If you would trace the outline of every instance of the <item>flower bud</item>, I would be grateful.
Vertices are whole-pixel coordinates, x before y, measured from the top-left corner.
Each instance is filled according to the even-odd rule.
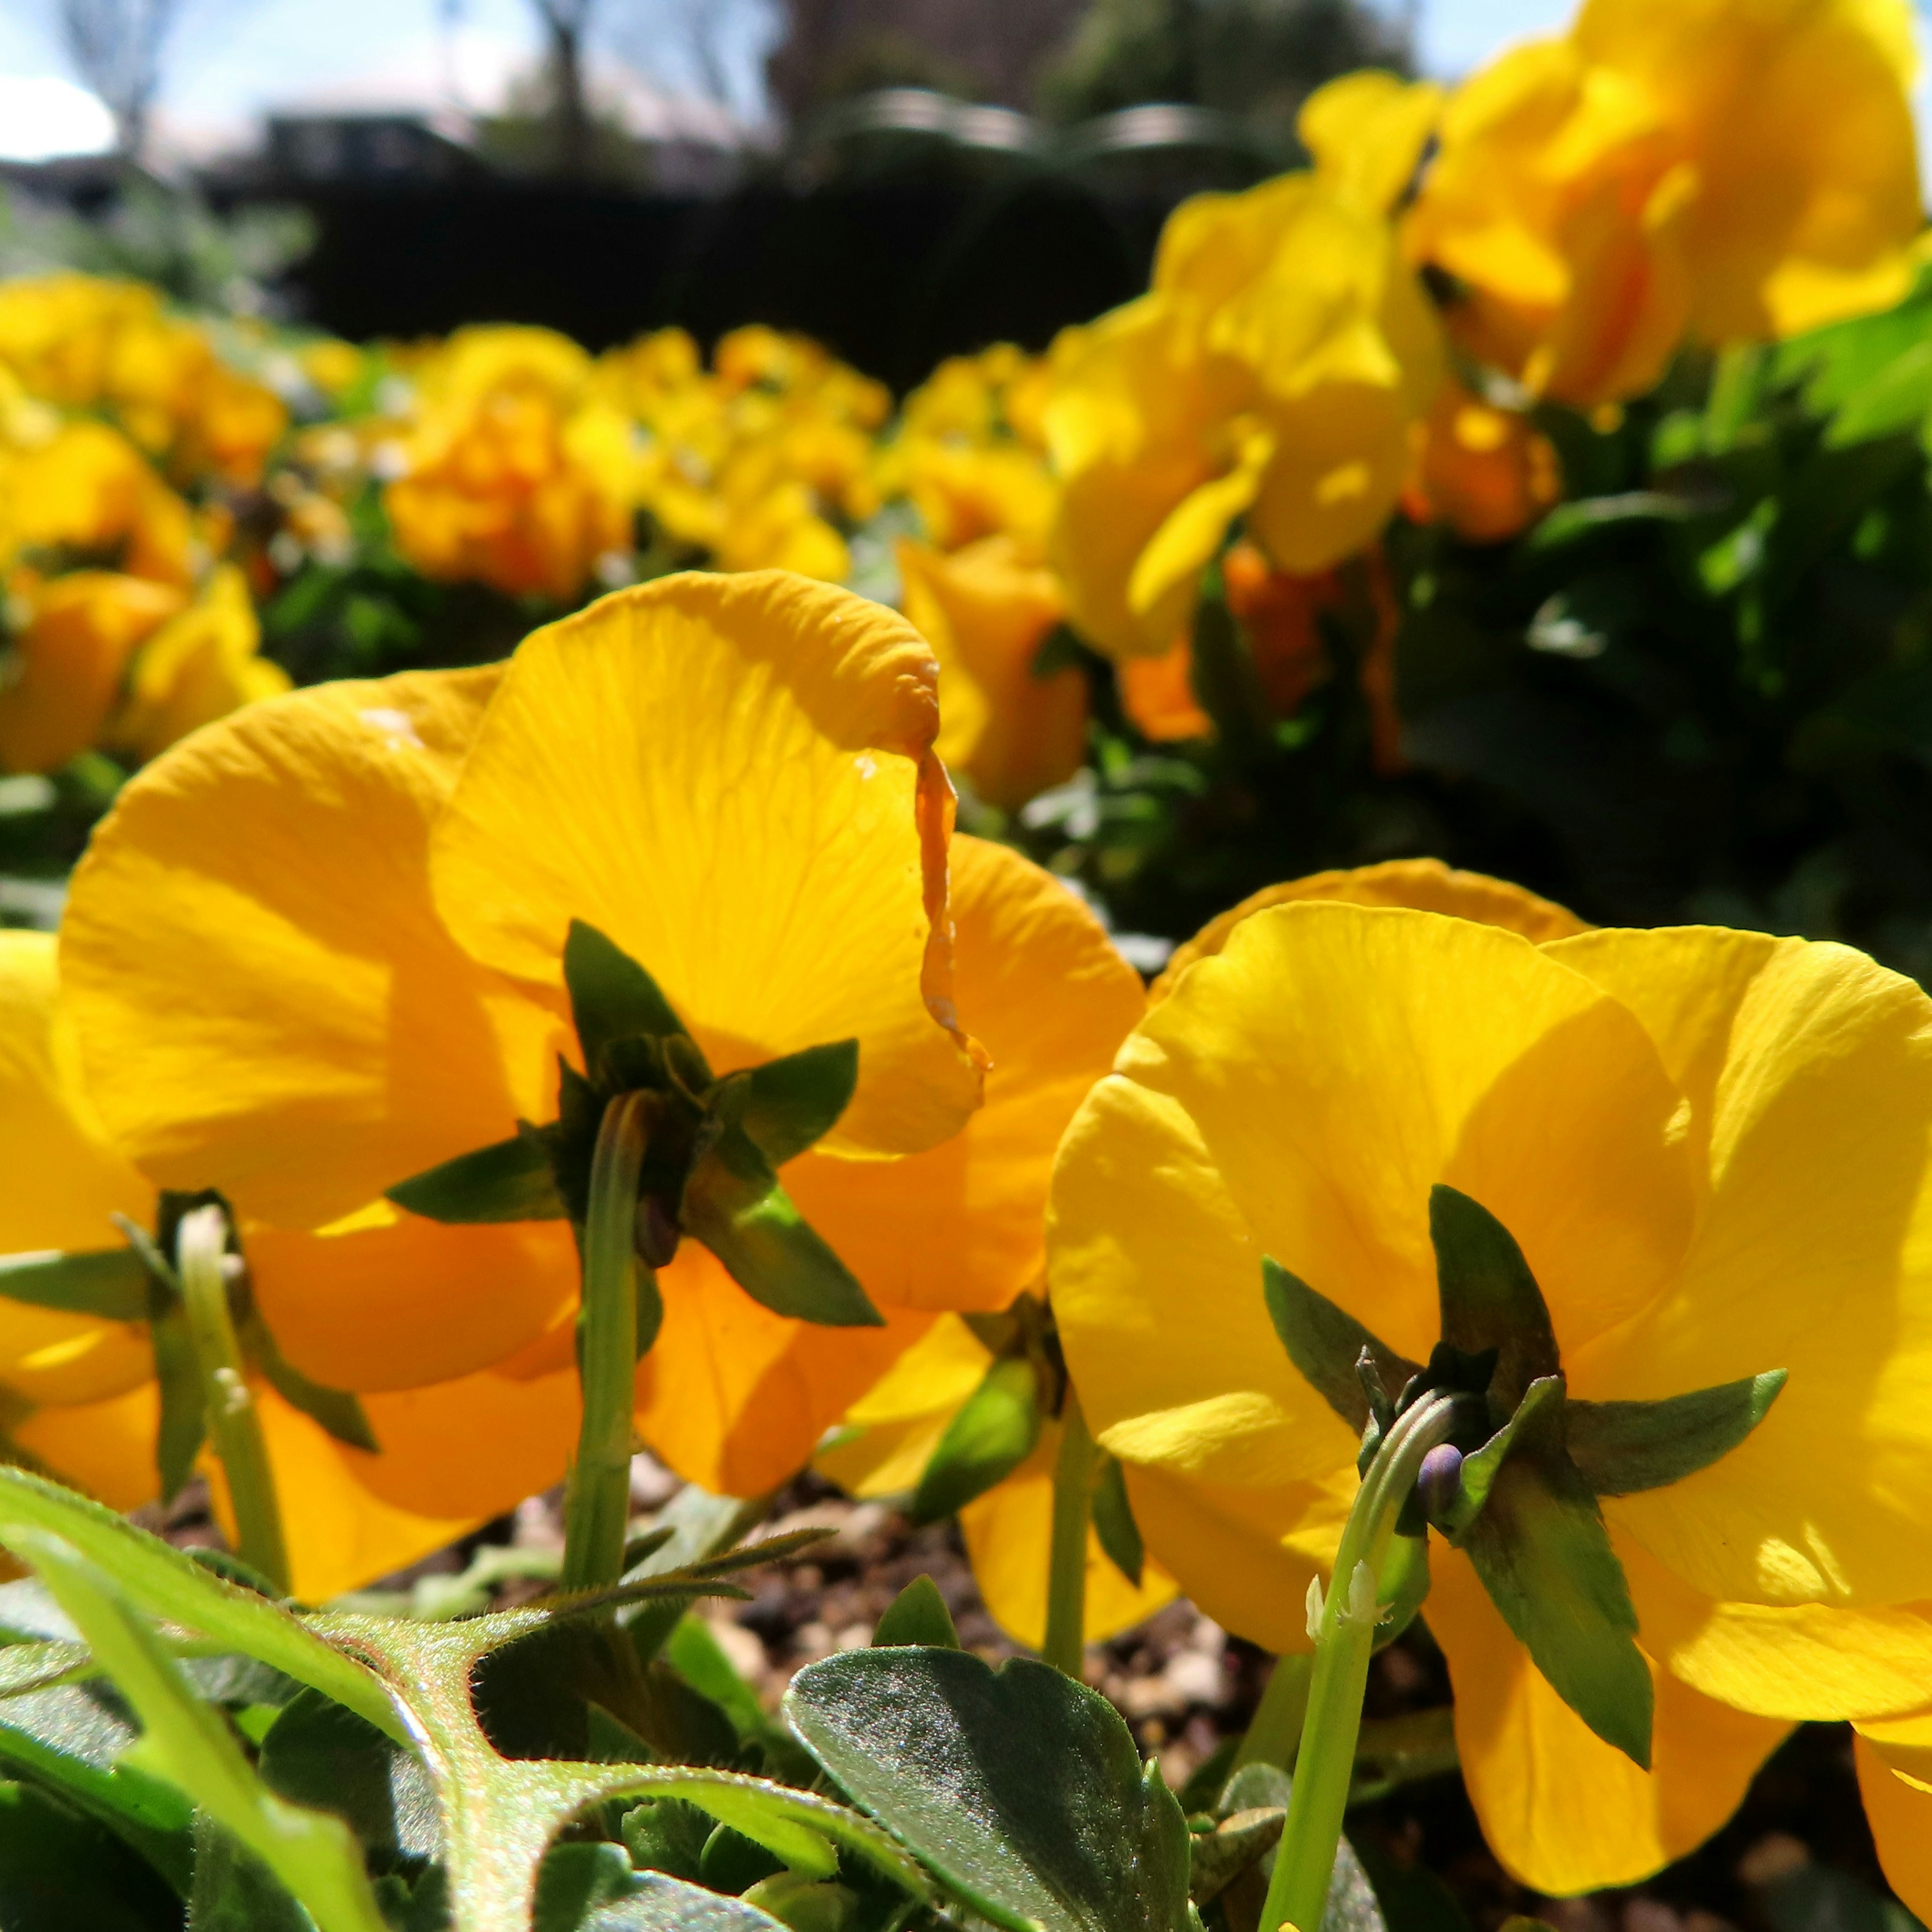
[[[1463,1459],[1462,1453],[1452,1444],[1443,1442],[1429,1451],[1422,1462],[1417,1480],[1417,1490],[1424,1513],[1432,1522],[1441,1525],[1451,1514],[1460,1492],[1460,1474]]]

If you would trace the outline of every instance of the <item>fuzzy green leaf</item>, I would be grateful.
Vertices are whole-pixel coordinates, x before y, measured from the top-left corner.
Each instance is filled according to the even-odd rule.
[[[1654,1696],[1649,1668],[1635,1644],[1637,1621],[1622,1567],[1612,1547],[1594,1496],[1540,1417],[1519,1433],[1516,1450],[1502,1461],[1463,1545],[1492,1600],[1549,1682],[1596,1734],[1648,1769]],[[1540,1414],[1554,1420],[1560,1406],[1546,1402]]]
[[[1090,1520],[1102,1549],[1123,1576],[1138,1589],[1144,1572],[1144,1546],[1126,1486],[1124,1468],[1117,1458],[1101,1452],[1100,1473],[1091,1497]]]
[[[154,1932],[157,1927],[179,1924],[179,1903],[165,1884],[94,1819],[81,1814],[50,1793],[22,1783],[0,1781],[0,1924],[15,1932]]]
[[[562,960],[584,1066],[595,1078],[604,1049],[617,1041],[638,1036],[688,1036],[672,1006],[649,973],[598,929],[580,920],[572,920],[567,934]]]
[[[472,1150],[434,1166],[388,1190],[386,1198],[411,1213],[439,1222],[462,1224],[507,1222],[565,1218],[568,1210],[556,1184],[547,1148],[539,1136],[530,1132]]]
[[[418,1757],[350,1710],[306,1689],[283,1708],[262,1741],[258,1766],[261,1778],[278,1796],[290,1802],[343,1817],[366,1849],[386,1864],[402,1858],[432,1860],[441,1853],[441,1834],[434,1787]]]
[[[339,1819],[286,1805],[257,1780],[220,1714],[196,1696],[178,1666],[130,1608],[109,1576],[61,1537],[43,1532],[16,1532],[14,1547],[34,1567],[76,1624],[141,1723],[142,1736],[122,1759],[191,1793],[196,1804],[263,1862],[313,1917],[320,1932],[386,1932],[355,1838]]]
[[[16,1301],[108,1319],[129,1322],[146,1320],[148,1314],[148,1273],[140,1256],[125,1246],[103,1250],[68,1252],[50,1250],[0,1256],[0,1295]]]
[[[873,1632],[872,1648],[923,1646],[957,1650],[962,1647],[950,1610],[930,1575],[922,1573],[912,1579],[881,1616]]]
[[[1597,1402],[1573,1401],[1568,1404],[1566,1445],[1582,1478],[1597,1495],[1623,1496],[1666,1486],[1714,1463],[1742,1442],[1762,1419],[1784,1384],[1786,1372],[1780,1370],[1660,1400]]]
[[[741,1899],[724,1896],[657,1871],[638,1874],[635,1891],[620,1901],[602,1906],[581,1923],[580,1932],[788,1932],[784,1924],[761,1909]]]
[[[748,1070],[744,1112],[739,1124],[776,1168],[814,1144],[834,1126],[850,1102],[858,1075],[859,1043],[854,1039],[809,1048]]]
[[[946,1426],[923,1470],[908,1511],[915,1523],[931,1522],[954,1513],[1005,1478],[1034,1452],[1041,1428],[1038,1372],[1025,1354],[997,1359]]]
[[[1417,1365],[1394,1352],[1349,1315],[1269,1257],[1262,1258],[1264,1296],[1274,1326],[1295,1367],[1343,1420],[1359,1433],[1371,1420],[1369,1399],[1357,1369],[1364,1351],[1370,1354],[1385,1388],[1396,1391],[1419,1371]]]
[[[1471,1197],[1439,1184],[1430,1190],[1430,1230],[1437,1258],[1442,1342],[1468,1355],[1496,1348],[1499,1356],[1491,1385],[1492,1401],[1505,1417],[1514,1412],[1532,1380],[1558,1372],[1560,1359],[1544,1298],[1516,1241],[1500,1221]]]
[[[776,1314],[825,1325],[881,1326],[884,1320],[838,1256],[805,1220],[777,1180],[771,1165],[742,1128],[727,1128],[694,1164],[686,1184],[679,1218],[685,1230],[707,1246],[746,1292]]]
[[[1186,1932],[1189,1853],[1186,1820],[1153,1764],[1144,1771],[1126,1725],[1105,1699],[1046,1665],[1012,1659],[997,1670],[963,1651],[883,1648],[851,1652],[808,1665],[794,1678],[782,1708],[794,1731],[844,1790],[903,1841],[971,1912],[1010,1932]]]

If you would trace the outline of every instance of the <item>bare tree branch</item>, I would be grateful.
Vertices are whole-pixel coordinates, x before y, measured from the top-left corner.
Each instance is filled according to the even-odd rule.
[[[149,111],[158,85],[165,44],[181,10],[182,0],[58,0],[58,28],[64,52],[80,79],[107,106],[114,118],[118,150],[129,158],[138,158],[145,144]]]

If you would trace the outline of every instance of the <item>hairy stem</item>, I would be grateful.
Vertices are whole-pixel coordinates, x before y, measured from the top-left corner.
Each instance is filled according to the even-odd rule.
[[[1367,1673],[1378,1622],[1379,1579],[1397,1517],[1427,1451],[1447,1437],[1455,1419],[1454,1399],[1438,1395],[1426,1397],[1399,1419],[1385,1436],[1362,1481],[1341,1539],[1331,1587],[1316,1618],[1315,1654],[1305,1718],[1286,1818],[1260,1924],[1262,1932],[1292,1925],[1298,1932],[1318,1932],[1324,1912],[1354,1769]]]
[[[1046,1626],[1042,1652],[1045,1660],[1076,1680],[1080,1677],[1084,1654],[1085,1588],[1094,1447],[1075,1389],[1067,1383],[1060,1418],[1061,1436],[1054,1476]]]
[[[645,1148],[640,1094],[617,1096],[606,1106],[593,1156],[586,1216],[582,1234],[582,1288],[578,1347],[584,1409],[578,1448],[566,1490],[562,1586],[567,1590],[598,1588],[615,1582],[621,1574],[628,1510],[637,1344],[635,1222],[639,1176]]]
[[[222,1208],[212,1204],[190,1211],[181,1220],[176,1240],[176,1268],[212,1444],[221,1464],[236,1524],[238,1556],[284,1594],[290,1588],[289,1564],[274,1483],[254,1391],[248,1380],[229,1303],[226,1264],[227,1221]]]

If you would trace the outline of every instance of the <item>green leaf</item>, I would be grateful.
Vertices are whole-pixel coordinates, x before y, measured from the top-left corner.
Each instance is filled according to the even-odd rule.
[[[0,1543],[16,1549],[36,1531],[54,1532],[115,1580],[118,1588],[149,1615],[201,1633],[223,1646],[262,1661],[346,1706],[400,1741],[407,1736],[377,1676],[322,1640],[276,1603],[216,1577],[183,1552],[137,1528],[110,1510],[56,1484],[18,1469],[0,1467]]]
[[[583,1922],[581,1932],[788,1932],[783,1924],[764,1911],[741,1900],[726,1897],[656,1871],[638,1874],[636,1892],[620,1902],[604,1906]]]
[[[841,1118],[856,1086],[860,1045],[855,1039],[806,1048],[748,1070],[746,1100],[740,1124],[776,1168],[814,1145]]]
[[[1504,1415],[1514,1413],[1532,1380],[1558,1372],[1560,1360],[1546,1302],[1520,1248],[1504,1225],[1480,1204],[1453,1188],[1438,1184],[1430,1190],[1430,1231],[1437,1259],[1443,1342],[1472,1355],[1496,1348],[1499,1357],[1490,1387],[1491,1399]]]
[[[594,1082],[605,1047],[628,1037],[688,1036],[672,1006],[649,973],[595,927],[573,919],[568,932],[562,960],[584,1065]]]
[[[1666,1486],[1714,1463],[1742,1442],[1762,1419],[1784,1384],[1786,1371],[1780,1370],[1660,1400],[1598,1402],[1573,1400],[1568,1404],[1566,1446],[1581,1475],[1596,1495],[1623,1496]]]
[[[178,1299],[164,1300],[157,1294],[150,1322],[150,1334],[160,1396],[160,1415],[156,1440],[156,1456],[160,1496],[164,1502],[172,1502],[192,1476],[206,1432],[202,1382],[184,1310]]]
[[[1562,1405],[1546,1402],[1519,1432],[1515,1452],[1503,1460],[1463,1545],[1492,1600],[1548,1682],[1597,1734],[1648,1769],[1654,1692],[1648,1665],[1635,1644],[1637,1622],[1623,1571],[1612,1547],[1593,1493],[1564,1451],[1556,1430]]]
[[[991,1364],[978,1385],[949,1422],[926,1464],[908,1509],[914,1523],[928,1523],[950,1515],[1004,1480],[1031,1454],[1038,1441],[1041,1425],[1038,1373],[1030,1359],[1023,1354],[1001,1358]]]
[[[591,1912],[630,1895],[637,1880],[623,1847],[605,1842],[558,1844],[550,1850],[540,1870],[532,1920],[532,1932],[578,1932]]]
[[[22,1784],[0,1782],[0,1924],[11,1932],[161,1932],[180,1926],[180,1904],[158,1877],[95,1822],[78,1814],[53,1796]]]
[[[1481,1447],[1462,1459],[1455,1504],[1441,1526],[1452,1541],[1460,1544],[1484,1507],[1502,1466],[1520,1436],[1535,1423],[1546,1407],[1554,1405],[1559,1412],[1554,1424],[1560,1440],[1563,1423],[1560,1412],[1564,1402],[1564,1386],[1562,1376],[1551,1376],[1534,1381],[1513,1414]]]
[[[1230,1922],[1251,1922],[1259,1913],[1292,1788],[1289,1774],[1273,1764],[1256,1761],[1242,1767],[1230,1778],[1215,1808],[1219,1823],[1215,1834],[1190,1839],[1192,1892],[1197,1902],[1228,1894],[1224,1918]],[[1346,1838],[1340,1840],[1319,1932],[1386,1932],[1376,1896]]]
[[[20,1302],[126,1322],[146,1320],[148,1315],[149,1274],[138,1254],[125,1246],[106,1250],[68,1252],[50,1250],[0,1256],[0,1295]]]
[[[664,1649],[663,1656],[684,1681],[725,1713],[740,1737],[761,1735],[770,1722],[754,1690],[744,1680],[704,1618],[687,1612],[679,1621]]]
[[[370,1454],[380,1453],[380,1446],[358,1397],[352,1392],[329,1388],[311,1380],[286,1360],[258,1310],[251,1310],[240,1331],[243,1345],[267,1381],[290,1405],[310,1417],[335,1439]]]
[[[1270,1258],[1262,1258],[1264,1297],[1274,1328],[1295,1367],[1343,1420],[1359,1433],[1370,1420],[1370,1406],[1357,1366],[1364,1351],[1369,1352],[1386,1388],[1397,1390],[1419,1371],[1418,1366],[1396,1353],[1335,1304]]]
[[[194,1867],[186,1932],[312,1932],[313,1922],[260,1858],[253,1855],[203,1813],[196,1816],[194,1834]]]
[[[1144,1562],[1144,1546],[1131,1504],[1119,1460],[1102,1451],[1100,1459],[1100,1472],[1090,1500],[1090,1520],[1102,1549],[1123,1576],[1138,1589],[1142,1582]]]
[[[698,1158],[686,1180],[679,1218],[683,1228],[710,1249],[740,1286],[757,1301],[781,1316],[834,1326],[882,1326],[884,1320],[831,1248],[808,1226],[782,1186],[768,1161],[742,1129],[727,1127],[712,1148]]]
[[[463,1224],[505,1222],[566,1218],[568,1210],[557,1188],[547,1146],[535,1132],[524,1133],[452,1158],[388,1189],[386,1198],[411,1213],[439,1222]]]
[[[1847,397],[1834,413],[1826,429],[1824,441],[1826,448],[1838,448],[1915,428],[1932,412],[1932,341],[1922,341],[1890,362]]]
[[[923,1646],[958,1650],[962,1647],[952,1618],[944,1598],[930,1575],[922,1573],[911,1580],[878,1619],[872,1641],[874,1648]]]
[[[996,1671],[968,1652],[932,1648],[858,1650],[808,1665],[794,1678],[782,1706],[788,1721],[822,1766],[863,1808],[892,1830],[973,1913],[1013,1932],[1184,1932],[1188,1922],[1186,1822],[1152,1763],[1144,1772],[1126,1725],[1104,1698],[1042,1663],[1016,1658]]]
[[[258,1763],[259,1774],[272,1791],[292,1803],[332,1813],[344,1820],[367,1851],[386,1865],[403,1858],[430,1860],[441,1854],[441,1834],[434,1786],[419,1758],[353,1712],[311,1690],[303,1690],[284,1708],[263,1739]]]
[[[54,1534],[16,1531],[13,1547],[32,1564],[78,1627],[141,1723],[143,1735],[123,1760],[167,1780],[192,1796],[197,1806],[257,1856],[308,1911],[321,1932],[385,1932],[356,1841],[340,1820],[286,1805],[256,1779],[219,1713],[196,1697],[176,1664],[128,1606],[115,1583],[74,1546]]]

